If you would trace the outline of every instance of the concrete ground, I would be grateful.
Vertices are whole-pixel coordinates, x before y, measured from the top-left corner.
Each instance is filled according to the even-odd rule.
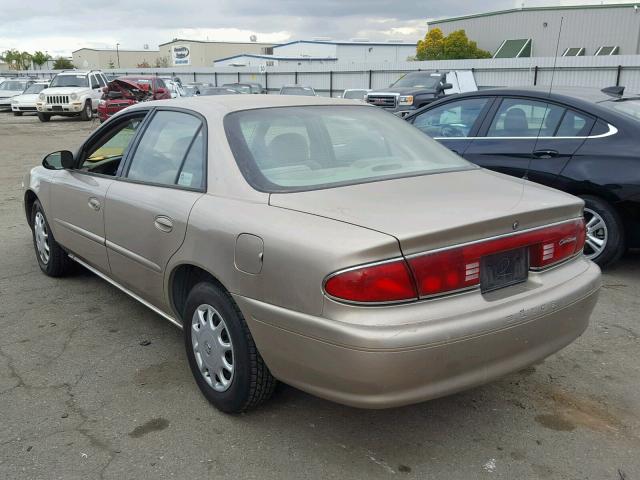
[[[232,417],[218,412],[207,403],[193,381],[185,359],[181,331],[86,270],[64,279],[50,279],[39,272],[22,207],[21,176],[51,150],[75,148],[98,124],[58,118],[45,125],[32,116],[14,117],[9,113],[0,113],[0,448],[0,479],[142,479],[179,478],[334,479],[387,478],[444,479],[640,479],[640,254],[630,255],[604,274],[604,288],[587,332],[577,342],[538,365],[480,388],[415,406],[383,411],[364,411],[333,404],[281,384],[272,401],[252,413]]]

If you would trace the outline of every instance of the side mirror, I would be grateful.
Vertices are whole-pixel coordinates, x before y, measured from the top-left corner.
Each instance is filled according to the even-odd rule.
[[[71,151],[64,150],[51,153],[44,158],[42,164],[45,169],[53,170],[72,169],[74,166],[74,157]]]
[[[447,90],[453,88],[453,85],[450,83],[445,83],[441,85],[441,90]]]

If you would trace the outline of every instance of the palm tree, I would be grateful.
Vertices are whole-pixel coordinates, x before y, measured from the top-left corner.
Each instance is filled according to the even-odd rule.
[[[2,60],[8,65],[9,69],[16,69],[16,65],[15,64],[19,55],[18,51],[14,49],[10,49],[3,52],[2,56]]]
[[[31,65],[32,57],[28,52],[24,51],[20,53],[19,52],[18,59],[19,70],[27,70],[29,69]]]
[[[51,58],[51,56],[47,54],[40,51],[36,51],[32,56],[32,62],[41,69],[43,65],[47,63]]]

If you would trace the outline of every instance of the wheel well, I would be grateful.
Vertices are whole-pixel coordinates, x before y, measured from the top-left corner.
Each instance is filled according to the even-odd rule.
[[[227,291],[220,281],[207,271],[197,266],[189,264],[182,264],[173,271],[170,282],[170,286],[171,302],[175,312],[182,318],[183,313],[187,298],[192,288],[199,282],[207,281],[212,283],[225,291]]]
[[[33,227],[32,223],[31,214],[34,202],[37,198],[36,194],[30,190],[25,191],[24,202],[25,212],[28,224]]]

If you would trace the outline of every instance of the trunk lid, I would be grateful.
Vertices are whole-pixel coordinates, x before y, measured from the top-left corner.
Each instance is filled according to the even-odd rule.
[[[583,204],[581,199],[547,187],[482,169],[474,169],[464,171],[427,175],[304,192],[271,194],[270,205],[316,215],[360,226],[393,236],[398,240],[403,253],[407,255],[541,226],[581,216]]]

